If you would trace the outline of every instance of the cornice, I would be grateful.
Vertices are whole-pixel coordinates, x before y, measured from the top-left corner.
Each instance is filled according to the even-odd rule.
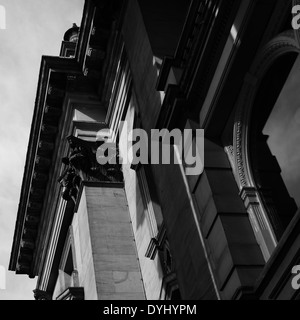
[[[50,119],[53,115],[47,113],[46,106],[47,99],[50,95],[47,93],[49,88],[49,82],[52,72],[78,73],[78,67],[74,60],[57,57],[53,57],[43,56],[42,58],[38,83],[37,94],[31,128],[23,178],[19,205],[16,224],[10,263],[9,266],[9,270],[17,270],[17,262],[22,236],[24,229],[27,210],[37,211],[40,209],[37,201],[32,201],[31,206],[29,203],[32,198],[30,192],[32,181],[35,179],[41,183],[46,182],[47,178],[44,172],[44,167],[48,165],[47,157],[38,156],[38,152],[43,146],[40,142],[42,132],[48,119],[54,129],[57,124],[57,119]],[[26,270],[20,270],[22,274]],[[53,109],[55,109],[53,102]],[[38,167],[42,168],[41,171]]]
[[[64,99],[67,91],[72,89],[71,83],[83,83],[82,88],[76,88],[77,92],[95,86],[91,83],[99,82],[99,77],[103,63],[103,49],[109,35],[110,25],[107,25],[107,30],[101,25],[101,21],[94,21],[97,9],[101,10],[101,16],[108,16],[104,19],[111,19],[111,6],[116,2],[86,0],[83,15],[75,58],[43,56],[40,68],[35,106],[33,116],[22,184],[10,262],[9,269],[21,274],[28,274],[31,278],[36,275],[37,270],[33,261],[35,254],[40,221],[43,216],[43,210],[50,172],[53,168],[53,157],[56,147],[58,134],[64,107],[65,109]],[[102,51],[97,50],[102,44]]]

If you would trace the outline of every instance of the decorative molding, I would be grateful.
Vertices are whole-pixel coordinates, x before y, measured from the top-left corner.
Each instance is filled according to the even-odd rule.
[[[235,167],[235,162],[234,153],[234,149],[233,145],[231,145],[224,148],[224,149],[227,155],[230,162],[231,166],[234,171]]]
[[[43,271],[39,275],[37,283],[37,288],[44,290],[48,289],[48,285],[51,272],[51,270],[53,267],[53,263],[55,252],[59,239],[60,232],[63,221],[67,211],[67,202],[60,198],[56,197],[57,201],[55,207],[55,216],[51,219],[53,219],[53,226],[52,224],[53,231],[51,237],[49,237],[49,242],[47,245],[47,250],[45,250],[45,257],[42,258],[46,261],[43,264]],[[39,240],[38,242],[39,246],[43,245]],[[36,248],[35,252],[42,249]]]
[[[63,200],[73,200],[75,204],[80,186],[82,180],[89,181],[104,181],[119,182],[123,181],[123,176],[119,162],[119,154],[117,149],[114,156],[117,158],[116,164],[109,164],[101,165],[97,162],[96,157],[97,147],[99,144],[95,142],[91,142],[80,139],[70,135],[67,139],[70,146],[71,151],[69,156],[62,159],[62,163],[66,166],[58,181],[63,187],[62,194]]]
[[[261,248],[262,253],[264,257],[265,261],[268,261],[272,253],[275,249],[277,242],[271,225],[269,221],[269,217],[267,217],[261,201],[259,193],[257,189],[253,187],[246,187],[241,190],[240,195],[248,212],[251,224],[257,241]]]

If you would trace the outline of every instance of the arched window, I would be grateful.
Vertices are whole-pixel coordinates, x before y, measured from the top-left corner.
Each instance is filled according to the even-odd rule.
[[[282,234],[296,212],[300,202],[300,60],[297,53],[287,53],[277,59],[272,65],[266,73],[259,87],[254,102],[252,115],[250,125],[250,164],[257,189],[261,195],[262,201],[271,223],[277,240],[281,239]]]
[[[233,146],[227,148],[241,196],[247,210],[254,233],[266,261],[269,259],[288,225],[298,209],[300,202],[298,190],[300,189],[300,143],[299,113],[300,103],[300,70],[299,45],[294,30],[289,30],[277,36],[261,49],[244,80],[244,84],[237,102],[234,120]]]
[[[267,120],[262,134],[269,136],[267,143],[273,155],[275,155],[281,169],[281,175],[284,181],[290,196],[293,197],[296,202],[298,209],[300,206],[300,89],[300,58],[298,57],[286,83],[278,99]]]

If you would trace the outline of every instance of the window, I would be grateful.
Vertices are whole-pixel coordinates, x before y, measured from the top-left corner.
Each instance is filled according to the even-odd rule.
[[[300,99],[299,88],[299,75],[300,60],[295,53],[288,53],[277,59],[266,74],[258,90],[254,104],[254,108],[251,122],[250,141],[250,157],[252,170],[256,185],[261,197],[276,237],[278,241],[296,212],[300,202],[300,146],[299,142],[300,136],[300,112],[299,103]]]
[[[162,300],[181,300],[181,297],[177,280],[174,262],[171,253],[168,240],[166,234],[166,229],[163,222],[163,218],[151,172],[151,169],[149,165],[144,166],[140,165],[137,169],[137,176],[140,187],[146,218],[148,221],[150,228],[151,240],[146,253],[147,258],[154,259],[157,253],[163,270],[163,284],[162,284],[164,295],[160,296]]]
[[[72,227],[70,227],[66,240],[62,255],[58,273],[58,277],[55,289],[54,296],[58,300],[84,300],[84,289],[79,286],[79,280],[75,256],[74,244],[72,232]]]
[[[165,235],[165,237],[163,243],[161,244],[160,253],[160,260],[162,263],[163,270],[164,274],[163,282],[163,286],[165,290],[165,295],[164,300],[182,300],[181,295],[178,284],[176,273],[176,267],[171,254],[168,240]]]
[[[118,130],[119,126],[128,107],[131,96],[131,92],[132,82],[130,68],[125,49],[123,44],[120,56],[112,89],[109,104],[106,121],[114,134],[116,134]]]
[[[263,130],[263,134],[268,137],[267,143],[272,153],[276,157],[281,169],[281,176],[290,195],[296,202],[298,209],[300,206],[300,139],[300,90],[300,59],[298,57],[278,99],[267,120]]]
[[[78,276],[77,270],[75,262],[75,257],[74,246],[72,236],[72,227],[70,227],[65,245],[63,252],[61,261],[59,269],[59,277],[61,281],[61,286],[62,284],[65,288],[72,287],[76,287],[79,285]]]
[[[139,183],[142,195],[143,202],[145,210],[147,211],[146,214],[149,223],[151,235],[152,237],[156,237],[161,226],[163,220],[161,210],[158,201],[155,188],[153,182],[151,178],[151,174],[149,166],[142,166],[138,169],[137,174]],[[150,192],[151,189],[151,194]]]

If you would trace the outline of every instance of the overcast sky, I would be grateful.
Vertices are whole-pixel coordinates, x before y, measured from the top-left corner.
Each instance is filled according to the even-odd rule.
[[[7,271],[9,261],[19,199],[27,148],[39,73],[40,64],[42,55],[58,55],[64,32],[71,27],[74,22],[80,25],[82,15],[84,0],[0,0],[0,5],[4,6],[6,13],[6,30],[0,30],[0,106],[1,112],[0,141],[0,253],[0,272],[3,265]],[[11,300],[24,299],[32,299],[36,280],[31,280],[26,276],[20,276],[6,271],[6,290],[0,290],[0,300],[7,299]]]

